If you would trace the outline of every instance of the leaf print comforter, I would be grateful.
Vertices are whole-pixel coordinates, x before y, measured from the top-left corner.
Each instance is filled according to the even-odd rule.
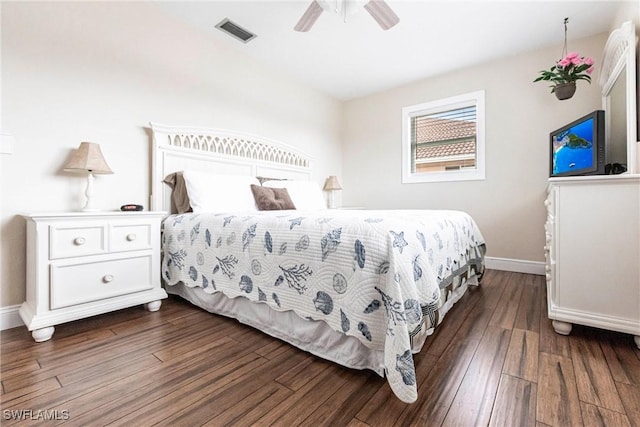
[[[299,317],[325,321],[332,329],[357,338],[367,347],[384,351],[385,374],[394,393],[405,403],[417,400],[417,385],[412,353],[412,338],[419,333],[431,333],[453,302],[456,289],[466,289],[467,284],[477,284],[484,270],[485,242],[475,222],[468,214],[457,211],[367,211],[329,210],[316,212],[282,211],[241,214],[187,214],[170,216],[164,222],[162,276],[168,286],[181,282],[190,287],[201,287],[207,293],[221,292],[231,298],[241,296],[280,311],[293,310]]]

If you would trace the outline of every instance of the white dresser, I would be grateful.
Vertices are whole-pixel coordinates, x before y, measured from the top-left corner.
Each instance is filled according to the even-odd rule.
[[[157,311],[167,294],[161,286],[160,273],[160,224],[165,212],[143,212],[61,213],[27,215],[27,297],[20,309],[21,316],[36,342],[49,340],[54,332],[54,325],[144,303],[149,311]]]
[[[594,176],[550,179],[546,204],[548,212],[546,226],[546,275],[548,299],[548,317],[553,320],[553,327],[558,334],[569,334],[574,323],[633,334],[636,344],[640,349],[640,175],[616,175],[612,176]]]

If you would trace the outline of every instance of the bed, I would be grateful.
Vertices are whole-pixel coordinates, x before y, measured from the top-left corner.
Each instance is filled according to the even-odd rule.
[[[210,312],[232,317],[323,358],[354,369],[370,369],[385,377],[397,398],[409,403],[417,400],[417,388],[413,357],[470,285],[478,285],[484,271],[485,241],[474,220],[465,212],[436,210],[403,210],[391,211],[326,209],[319,189],[313,180],[312,162],[305,155],[277,142],[254,136],[213,129],[174,127],[153,123],[152,208],[172,212],[163,222],[162,251],[162,277],[167,292],[180,296]],[[169,186],[163,183],[168,176],[183,175],[193,209],[190,213]],[[257,193],[286,198],[281,210],[256,210]]]

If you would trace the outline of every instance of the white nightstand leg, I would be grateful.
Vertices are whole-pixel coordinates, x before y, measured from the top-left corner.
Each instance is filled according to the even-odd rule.
[[[161,300],[157,300],[145,304],[145,307],[147,310],[152,312],[157,311],[160,309],[162,303]]]
[[[556,320],[552,320],[552,325],[556,333],[563,335],[569,335],[572,329],[572,324],[570,323]]]
[[[35,342],[41,342],[48,341],[52,336],[55,330],[56,329],[52,326],[43,328],[39,329],[36,329],[32,331],[32,336]]]

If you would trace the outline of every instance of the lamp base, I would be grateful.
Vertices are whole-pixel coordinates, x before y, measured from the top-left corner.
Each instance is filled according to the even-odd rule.
[[[330,209],[334,209],[336,208],[335,203],[335,199],[334,190],[329,190],[328,193],[328,208]]]
[[[86,203],[82,210],[84,212],[95,212],[99,210],[94,207],[92,199],[94,194],[94,177],[92,172],[89,172],[87,176],[87,185],[85,193],[86,199]]]

